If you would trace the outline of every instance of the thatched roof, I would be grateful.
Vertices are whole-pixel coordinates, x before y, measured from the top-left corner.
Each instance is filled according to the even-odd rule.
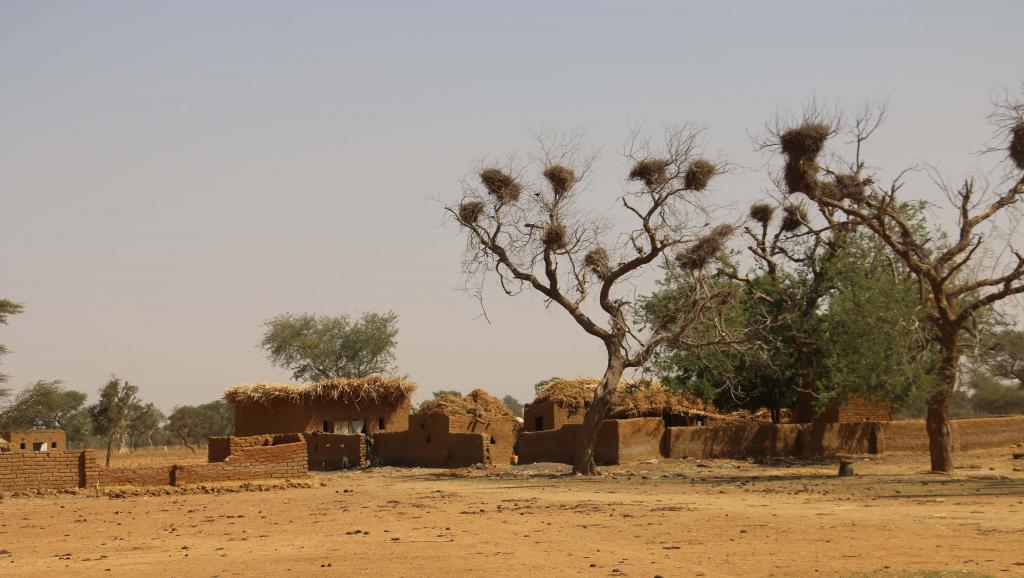
[[[716,415],[714,408],[693,396],[684,393],[672,391],[657,381],[623,380],[618,391],[613,395],[609,418],[624,418],[661,416],[667,413],[671,415],[692,415],[709,416]],[[534,402],[553,402],[573,413],[584,410],[589,407],[600,379],[583,376],[569,379],[556,379],[546,385],[537,395]]]
[[[450,416],[471,416],[479,418],[513,418],[512,413],[501,401],[482,389],[475,389],[465,396],[460,398],[449,394],[445,394],[426,401],[417,409],[416,414],[425,414],[438,413]]]
[[[375,404],[399,404],[411,395],[416,390],[416,385],[402,378],[385,376],[370,376],[365,378],[345,379],[341,378],[300,385],[272,383],[254,383],[242,384],[230,387],[225,390],[224,399],[233,406],[239,406],[261,404],[266,405],[278,401],[298,402],[335,400],[357,406]]]

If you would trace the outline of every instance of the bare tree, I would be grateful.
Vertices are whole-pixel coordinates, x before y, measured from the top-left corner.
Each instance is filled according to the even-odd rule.
[[[657,349],[671,342],[677,347],[702,348],[740,343],[739,336],[729,334],[720,318],[723,303],[735,296],[706,281],[705,270],[733,233],[733,225],[709,225],[710,212],[703,191],[724,166],[699,157],[702,131],[690,125],[666,131],[665,145],[658,153],[634,131],[624,153],[633,166],[628,176],[636,187],[620,196],[621,209],[634,225],[615,238],[610,225],[580,209],[579,202],[594,159],[582,153],[580,134],[541,141],[541,155],[523,167],[510,160],[504,167],[487,166],[478,173],[483,189],[465,181],[460,202],[446,206],[446,212],[466,231],[467,243],[463,264],[468,286],[481,300],[486,280],[493,275],[509,297],[530,289],[543,295],[548,303],[564,310],[585,332],[601,341],[607,353],[606,367],[579,434],[574,455],[574,472],[595,475],[594,450],[599,426],[608,413],[611,398],[626,370],[642,367]],[[648,327],[637,321],[637,295],[631,281],[660,259],[670,256],[693,275],[692,295],[679,301],[679,308],[657,327]],[[544,179],[536,184],[521,180],[528,169],[536,170]]]
[[[878,125],[869,114],[856,118],[852,131],[857,152],[853,162],[843,162],[834,156],[829,160],[821,160],[827,140],[835,134],[835,127],[812,114],[797,126],[775,131],[776,145],[787,160],[782,176],[788,195],[802,194],[823,209],[839,212],[873,232],[917,279],[921,306],[934,331],[933,337],[941,352],[940,372],[943,385],[928,401],[927,423],[932,471],[950,472],[953,464],[949,403],[957,381],[962,339],[979,313],[1016,294],[1024,293],[1024,258],[996,228],[996,219],[1006,213],[1024,194],[1024,105],[1009,103],[1000,107],[996,118],[1010,142],[1007,150],[1014,166],[1000,191],[991,191],[971,178],[955,189],[938,182],[957,215],[957,228],[949,235],[919,231],[905,216],[899,194],[904,185],[905,170],[887,186],[878,186],[860,158],[861,146]]]

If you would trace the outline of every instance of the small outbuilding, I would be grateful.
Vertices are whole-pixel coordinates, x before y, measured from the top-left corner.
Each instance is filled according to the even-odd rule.
[[[235,409],[235,436],[295,433],[366,434],[407,430],[414,384],[399,377],[371,376],[364,378],[327,380],[304,385],[265,383],[252,383],[228,387],[223,398]]]
[[[67,450],[66,434],[62,429],[30,429],[24,430],[9,431],[2,434],[0,442],[0,451],[23,452],[39,452],[62,451]]]

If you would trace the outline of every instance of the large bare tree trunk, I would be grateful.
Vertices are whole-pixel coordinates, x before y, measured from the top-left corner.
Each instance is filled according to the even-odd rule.
[[[943,339],[941,343],[943,351],[940,372],[943,384],[941,389],[929,399],[926,426],[929,438],[929,447],[932,472],[951,472],[953,468],[953,449],[949,407],[949,401],[957,382],[959,350],[959,337],[956,333]]]
[[[112,453],[113,438],[108,437],[106,446],[105,467],[109,468],[110,466],[111,453]]]
[[[585,475],[598,475],[594,458],[598,433],[601,425],[610,410],[611,400],[617,388],[624,370],[624,362],[618,358],[612,358],[598,387],[593,401],[586,413],[576,444],[574,455],[573,473]]]

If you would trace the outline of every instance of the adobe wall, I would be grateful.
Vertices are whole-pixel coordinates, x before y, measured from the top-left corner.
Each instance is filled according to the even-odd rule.
[[[362,434],[332,434],[317,432],[302,434],[307,446],[307,455],[308,469],[316,471],[328,471],[354,467],[360,467],[366,464],[366,437]]]
[[[602,465],[611,465],[659,457],[664,428],[661,418],[636,418],[627,420],[605,420],[599,428],[595,451],[595,463]],[[557,429],[541,431],[520,433],[518,444],[519,463],[524,464],[544,462],[565,463],[571,464],[581,424],[566,424]]]
[[[308,473],[308,455],[305,441],[300,437],[296,442],[267,446],[244,447],[232,452],[224,461],[202,464],[175,465],[175,485],[181,485],[214,482],[252,480],[257,479],[277,479],[303,477]]]
[[[407,397],[398,405],[367,404],[356,407],[338,400],[306,401],[294,403],[281,400],[276,400],[267,405],[259,404],[244,404],[235,408],[235,436],[323,431],[323,421],[331,421],[361,419],[365,421],[368,433],[375,433],[379,431],[401,431],[407,429],[411,400]]]
[[[874,421],[880,422],[893,420],[891,401],[860,396],[852,397],[841,403],[834,403],[819,413],[817,408],[818,398],[813,394],[806,392],[799,392],[797,406],[794,414],[799,423],[823,422],[828,423],[844,423]]]
[[[0,454],[0,491],[43,490],[55,490],[84,487],[96,479],[98,468],[93,449],[73,452],[62,451],[24,452],[18,451]]]
[[[4,433],[2,437],[10,443],[10,450],[14,452],[22,451],[33,452],[33,444],[38,443],[46,443],[48,448],[47,451],[62,451],[68,449],[65,431],[57,429],[30,429],[28,430],[9,431]]]
[[[492,456],[491,452],[494,446],[489,443],[491,435],[484,433],[459,432],[449,434],[447,462],[443,465],[450,467],[465,467],[477,464],[492,464]]]
[[[586,410],[582,409],[571,413],[566,409],[554,402],[546,401],[527,404],[524,408],[524,432],[556,430],[565,425],[582,423]],[[541,428],[537,427],[538,417],[541,421]]]
[[[958,419],[952,421],[953,446],[955,451],[966,451],[1007,447],[1024,442],[1024,416],[1006,416],[1001,417]],[[926,427],[924,420],[902,420],[885,423],[881,431],[882,436],[883,452],[927,452],[929,447]]]
[[[487,453],[490,457],[484,463],[492,463],[500,465],[507,465],[511,463],[516,437],[516,423],[513,418],[478,419],[470,416],[451,416],[449,420],[449,432],[481,433],[486,435],[486,441],[489,446]],[[410,428],[413,422],[410,418]]]
[[[844,454],[875,454],[883,452],[885,443],[883,430],[885,422],[819,423],[801,426],[799,433],[799,446],[794,454],[804,457],[817,457]]]
[[[409,431],[401,431],[397,432],[380,432],[372,436],[373,448],[373,459],[382,465],[397,466],[402,465],[407,452],[408,440],[410,433]]]
[[[671,427],[666,430],[663,452],[668,457],[714,458],[721,457],[736,458],[778,456],[795,456],[799,451],[799,434],[802,426],[785,424],[781,425],[751,423],[730,425],[683,427]]]
[[[99,468],[97,480],[101,486],[148,486],[175,485],[175,464],[165,466],[132,467],[122,468]]]

